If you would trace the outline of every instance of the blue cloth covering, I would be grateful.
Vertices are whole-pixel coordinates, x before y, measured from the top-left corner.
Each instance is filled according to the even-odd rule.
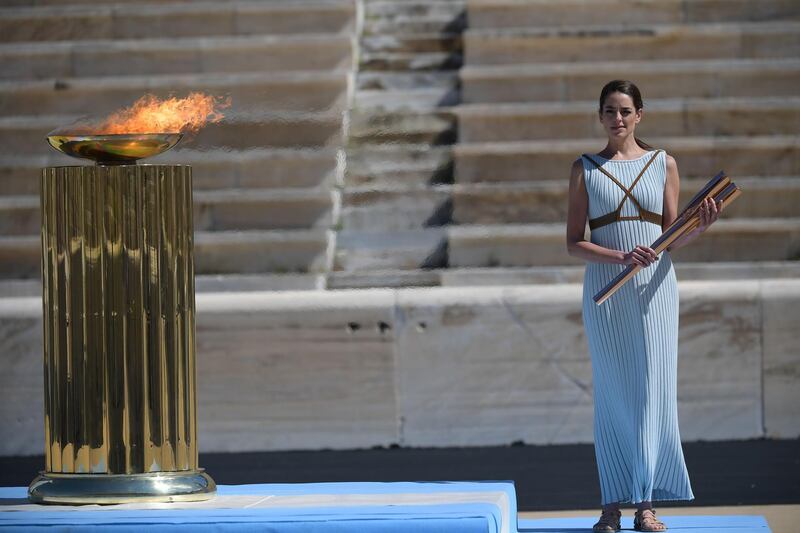
[[[762,516],[740,515],[730,515],[728,516],[658,516],[669,528],[667,533],[770,533],[767,522]],[[550,518],[546,519],[527,519],[519,520],[519,533],[591,533],[592,525],[596,522],[596,518]],[[622,523],[623,530],[632,530],[632,517],[624,516]]]
[[[337,483],[219,486],[217,496],[235,496],[378,495],[390,496],[379,503],[364,505],[344,505],[273,507],[180,509],[148,509],[80,508],[48,510],[38,505],[36,510],[9,510],[10,506],[26,504],[27,491],[23,487],[0,488],[0,531],[42,531],[109,530],[141,533],[145,527],[149,533],[159,531],[249,531],[291,533],[308,532],[333,533],[357,531],[367,533],[443,533],[447,532],[472,533],[500,533],[504,530],[514,532],[516,525],[508,523],[516,518],[515,490],[512,483]],[[505,511],[495,503],[489,501],[459,502],[438,499],[430,503],[416,504],[392,503],[391,495],[412,494],[428,495],[432,499],[454,493],[505,493],[509,506]]]
[[[590,533],[594,518],[557,518],[520,520],[518,526],[514,523],[517,511],[514,484],[500,482],[462,483],[337,483],[218,486],[219,497],[256,496],[350,495],[357,494],[390,495],[413,494],[430,495],[431,504],[394,504],[287,507],[181,509],[177,508],[116,509],[112,506],[100,507],[74,507],[66,510],[30,505],[34,510],[11,510],[13,506],[27,505],[27,490],[23,487],[0,487],[0,533],[15,531],[99,531],[150,533],[159,531],[305,533],[310,531],[324,533],[499,533],[503,530],[522,533]],[[767,523],[762,516],[660,516],[672,533],[770,533]],[[505,493],[508,503],[507,515],[496,503],[481,501],[463,503],[433,502],[434,498],[447,494],[472,493]],[[632,525],[630,516],[623,517],[623,528],[630,529]]]

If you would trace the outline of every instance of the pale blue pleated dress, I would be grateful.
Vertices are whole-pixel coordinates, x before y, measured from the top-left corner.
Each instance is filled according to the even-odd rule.
[[[657,263],[641,271],[600,307],[591,298],[623,269],[623,265],[588,263],[586,267],[583,296],[583,318],[592,362],[595,410],[594,423],[595,448],[601,488],[602,504],[664,500],[691,500],[693,496],[681,446],[677,415],[677,373],[678,295],[675,275],[669,253],[664,252]],[[639,244],[648,246],[661,235],[661,226],[641,220],[621,220],[591,231],[591,242],[612,249],[629,251]],[[589,218],[593,219],[614,211],[625,196],[623,191],[590,162],[582,157],[589,202]],[[666,155],[661,151],[631,192],[643,209],[661,214],[666,177]],[[653,154],[651,152],[636,160],[609,160],[593,155],[593,159],[628,188]],[[627,198],[621,212],[621,216],[637,216],[638,208]]]

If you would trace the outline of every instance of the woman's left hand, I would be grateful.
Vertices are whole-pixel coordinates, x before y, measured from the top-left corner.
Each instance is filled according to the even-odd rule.
[[[700,225],[698,228],[701,232],[706,229],[718,219],[723,209],[723,205],[722,202],[718,202],[709,197],[707,197],[700,206],[699,215],[700,213]]]

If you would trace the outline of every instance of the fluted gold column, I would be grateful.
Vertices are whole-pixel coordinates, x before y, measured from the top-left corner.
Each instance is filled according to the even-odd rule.
[[[31,500],[52,503],[103,503],[208,499],[215,491],[214,481],[198,467],[195,379],[193,238],[191,168],[187,166],[144,165],[54,167],[43,169],[41,186],[44,328],[45,421],[45,471],[30,484],[29,493]]]

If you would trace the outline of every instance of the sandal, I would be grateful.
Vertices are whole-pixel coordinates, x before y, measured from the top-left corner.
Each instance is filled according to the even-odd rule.
[[[643,509],[641,510],[637,510],[634,517],[634,530],[642,532],[659,532],[666,531],[667,529],[666,525],[657,518],[656,515],[655,510],[651,509]]]
[[[615,532],[620,531],[621,527],[620,523],[621,517],[621,511],[617,510],[603,510],[600,519],[593,527],[593,532],[600,533]]]

